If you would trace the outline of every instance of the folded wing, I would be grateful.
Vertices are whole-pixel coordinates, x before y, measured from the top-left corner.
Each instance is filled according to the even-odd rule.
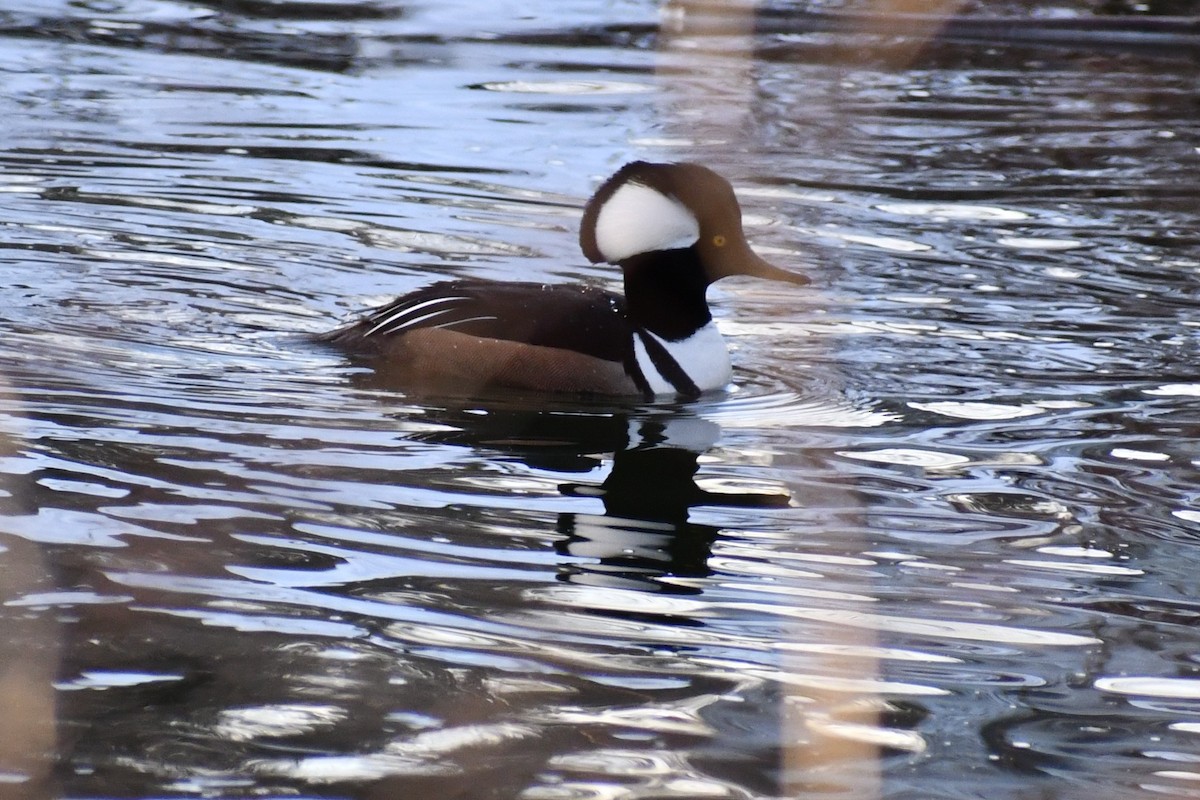
[[[420,329],[445,329],[474,336],[570,350],[607,361],[624,362],[632,349],[632,329],[627,318],[624,300],[618,295],[590,286],[464,280],[438,283],[399,298],[355,322],[323,335],[322,339],[366,354],[386,349],[388,341]]]

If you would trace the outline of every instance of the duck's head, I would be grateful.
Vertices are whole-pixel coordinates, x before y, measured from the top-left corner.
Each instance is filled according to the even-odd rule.
[[[624,165],[597,190],[585,208],[580,235],[581,248],[589,261],[619,265],[636,256],[662,251],[694,248],[709,284],[726,276],[746,275],[801,284],[810,283],[807,277],[775,267],[755,254],[745,240],[740,207],[729,182],[706,167],[690,163],[651,163],[639,161]]]

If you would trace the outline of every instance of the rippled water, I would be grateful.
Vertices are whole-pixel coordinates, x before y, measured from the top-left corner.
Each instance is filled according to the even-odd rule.
[[[0,523],[0,791],[22,797],[906,798],[1200,797],[1200,377],[1196,369],[1200,282],[1200,76],[1191,26],[1138,20],[1119,30],[1052,10],[1005,29],[888,24],[785,6],[710,19],[645,2],[529,4],[50,2],[36,9],[0,2],[0,150],[4,505]],[[611,269],[586,266],[574,241],[582,202],[601,177],[630,158],[702,160],[735,181],[759,252],[815,279],[807,289],[735,281],[715,292],[719,322],[733,346],[738,391],[694,403],[612,404],[507,396],[453,402],[400,396],[306,336],[394,295],[446,276],[613,282]]]

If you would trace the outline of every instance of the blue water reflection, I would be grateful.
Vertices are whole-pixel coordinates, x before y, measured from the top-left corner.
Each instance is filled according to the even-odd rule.
[[[0,277],[9,297],[0,314],[0,706],[0,784],[17,796],[633,798],[1194,796],[1197,784],[1197,430],[1197,44],[1187,4],[995,3],[952,21],[923,15],[880,23],[868,2],[780,4],[702,15],[692,3],[426,4],[92,1],[1,5]],[[701,160],[734,180],[754,245],[776,262],[815,277],[804,291],[732,281],[712,293],[718,324],[732,345],[737,389],[693,403],[601,404],[575,399],[410,397],[374,384],[370,374],[308,336],[414,287],[452,277],[616,283],[611,269],[585,264],[575,240],[582,201],[615,166],[634,158]]]

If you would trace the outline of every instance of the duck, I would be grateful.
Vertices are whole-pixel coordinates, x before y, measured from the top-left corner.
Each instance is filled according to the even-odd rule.
[[[618,267],[623,275],[624,295],[593,285],[462,279],[437,282],[403,296],[317,338],[362,360],[383,384],[418,391],[469,393],[497,389],[580,395],[695,398],[727,387],[733,379],[729,350],[715,324],[705,295],[710,284],[730,276],[749,276],[801,285],[811,283],[805,275],[779,268],[755,254],[745,238],[740,205],[729,181],[701,164],[634,161],[623,166],[603,182],[585,205],[578,239],[583,254],[593,265],[602,262]]]

